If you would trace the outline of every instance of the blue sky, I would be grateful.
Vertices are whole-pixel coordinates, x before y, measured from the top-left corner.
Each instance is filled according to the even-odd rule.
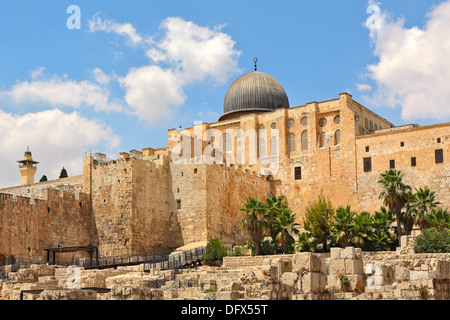
[[[167,145],[167,129],[192,126],[195,121],[215,122],[221,114],[227,88],[240,75],[253,70],[253,57],[259,57],[258,70],[274,76],[285,88],[292,107],[315,101],[334,99],[342,92],[350,92],[354,99],[397,125],[412,123],[424,125],[450,121],[450,92],[446,80],[450,81],[449,44],[444,27],[450,19],[450,1],[420,0],[360,1],[356,0],[288,1],[113,1],[18,0],[2,2],[0,13],[0,169],[0,187],[21,184],[16,161],[21,159],[27,146],[33,151],[33,157],[40,162],[36,180],[44,174],[54,180],[63,166],[68,169],[69,175],[80,174],[83,151],[90,150],[103,152],[114,158],[122,151]],[[66,10],[71,4],[80,7],[80,29],[69,29],[66,22],[71,16]],[[373,16],[380,27],[374,30],[364,24]],[[367,9],[374,4],[381,10],[378,15]]]

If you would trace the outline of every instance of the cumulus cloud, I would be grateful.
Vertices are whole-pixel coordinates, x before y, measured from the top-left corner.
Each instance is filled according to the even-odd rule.
[[[378,87],[370,98],[372,103],[385,106],[402,108],[402,118],[408,121],[427,118],[441,120],[450,119],[450,61],[450,39],[447,34],[446,30],[450,30],[450,1],[446,1],[433,8],[431,12],[427,14],[427,23],[422,29],[416,26],[409,28],[405,27],[405,20],[401,18],[396,19],[383,11],[376,22],[377,28],[371,28],[370,36],[374,46],[374,54],[379,58],[379,62],[368,66],[369,77],[373,79]]]
[[[160,26],[164,33],[162,39],[154,43],[146,52],[154,64],[132,69],[127,75],[118,80],[126,91],[125,100],[128,104],[140,118],[150,124],[156,123],[162,119],[167,119],[187,100],[183,89],[188,85],[208,79],[217,84],[225,83],[229,76],[239,71],[237,65],[237,57],[241,54],[235,47],[235,43],[230,36],[222,32],[220,27],[211,28],[199,26],[190,21],[175,17],[171,17],[163,21]]]
[[[0,150],[7,151],[0,153],[0,162],[2,166],[0,173],[0,188],[9,186],[20,185],[21,179],[16,160],[22,160],[25,149],[29,146],[35,160],[40,162],[35,177],[37,181],[45,174],[50,180],[57,179],[62,168],[66,168],[70,176],[82,174],[82,157],[84,151],[101,144],[107,150],[112,151],[119,146],[120,139],[111,128],[99,121],[85,118],[76,112],[66,113],[57,109],[34,113],[30,113],[23,115],[16,115],[0,110]]]
[[[96,81],[97,82],[104,85],[109,84],[111,80],[111,77],[106,74],[99,68],[95,68],[92,73],[93,73],[93,76]]]
[[[84,106],[92,107],[97,111],[113,111],[117,112],[123,110],[120,104],[110,101],[109,97],[110,95],[109,91],[96,84],[89,81],[77,81],[65,78],[54,77],[50,79],[37,79],[30,81],[19,82],[12,86],[10,90],[0,92],[0,97],[8,99],[11,102],[17,104],[44,104],[51,107],[63,107],[80,108]]]
[[[145,39],[140,35],[139,35],[134,27],[131,23],[118,23],[112,20],[107,19],[103,20],[96,14],[89,22],[89,28],[90,32],[102,31],[104,32],[117,34],[121,36],[125,36],[130,42],[131,44],[136,45],[140,43],[145,40],[149,41],[149,39]]]

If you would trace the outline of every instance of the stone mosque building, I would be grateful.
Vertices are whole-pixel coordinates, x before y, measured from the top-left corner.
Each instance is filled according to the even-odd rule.
[[[100,257],[140,254],[172,249],[218,237],[228,244],[239,244],[249,238],[240,224],[242,201],[251,196],[264,199],[271,194],[284,196],[301,221],[307,204],[316,199],[321,192],[330,199],[335,207],[349,205],[355,210],[372,212],[380,208],[378,179],[381,173],[392,167],[405,173],[405,182],[416,188],[427,186],[438,192],[438,201],[450,208],[450,123],[422,127],[415,124],[397,127],[357,102],[347,93],[340,94],[333,99],[291,107],[287,94],[279,82],[270,75],[257,71],[255,65],[255,70],[241,76],[232,83],[224,99],[223,114],[216,123],[195,123],[191,128],[168,130],[168,146],[160,149],[147,148],[120,153],[120,159],[108,160],[102,153],[86,153],[83,162],[83,175],[34,184],[34,175],[37,164],[28,148],[19,164],[23,185],[0,190],[0,261],[5,258],[25,258],[46,260],[45,248],[56,248],[61,243],[66,247],[95,245]]]

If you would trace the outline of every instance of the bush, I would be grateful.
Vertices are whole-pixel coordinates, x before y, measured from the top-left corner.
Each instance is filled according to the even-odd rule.
[[[276,252],[276,247],[274,243],[270,240],[267,239],[261,242],[261,255],[274,255]]]
[[[210,240],[209,240],[207,245],[205,254],[203,258],[204,263],[207,265],[214,265],[218,263],[218,262],[222,263],[223,257],[227,256],[227,248],[223,243],[221,239],[214,238]]]
[[[450,233],[449,229],[445,229],[441,232],[434,228],[430,228],[422,231],[422,234],[418,236],[414,239],[414,248],[416,253],[450,253]]]

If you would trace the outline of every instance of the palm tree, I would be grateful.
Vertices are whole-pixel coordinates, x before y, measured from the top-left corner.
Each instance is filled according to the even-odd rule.
[[[289,209],[288,205],[283,196],[275,196],[273,194],[266,199],[266,204],[265,209],[266,207],[265,217],[268,224],[269,234],[274,242],[276,237],[279,232],[274,221],[277,216],[283,212],[283,210]]]
[[[300,224],[296,222],[296,215],[292,213],[290,209],[286,208],[276,215],[273,221],[275,227],[278,232],[274,240],[280,243],[281,247],[283,253],[287,253],[287,249],[292,246],[295,242],[293,235],[298,236],[300,232],[298,228]]]
[[[436,208],[434,209],[433,209],[431,214],[427,215],[426,218],[427,222],[434,228],[440,232],[441,232],[445,229],[450,229],[450,214],[447,210],[447,209],[440,208]]]
[[[391,169],[381,174],[381,178],[378,182],[383,186],[384,190],[380,193],[379,198],[383,200],[384,205],[388,206],[389,209],[395,217],[397,224],[397,236],[400,240],[402,233],[401,226],[402,214],[402,210],[408,201],[407,193],[411,190],[411,187],[407,185],[403,182],[403,173],[394,169]]]
[[[356,212],[351,211],[351,206],[344,207],[339,207],[336,211],[336,215],[334,216],[333,231],[333,237],[335,242],[341,247],[346,247],[350,245],[350,239],[353,226],[353,219],[356,214]]]
[[[360,214],[355,216],[352,222],[350,241],[357,247],[362,248],[367,242],[370,239],[372,231],[372,220],[369,212],[361,212]]]
[[[415,197],[413,199],[412,206],[414,214],[415,212],[414,218],[414,222],[419,225],[421,230],[428,228],[430,226],[427,221],[426,217],[440,204],[436,199],[437,195],[435,191],[431,191],[426,185],[422,190],[422,188],[416,189]]]
[[[264,218],[265,211],[265,207],[263,203],[257,198],[250,197],[245,201],[243,201],[244,207],[239,210],[245,212],[245,217],[241,221],[241,223],[248,232],[253,242],[255,249],[255,255],[259,255],[261,251],[261,238],[262,240],[264,230],[267,228],[267,222]]]

